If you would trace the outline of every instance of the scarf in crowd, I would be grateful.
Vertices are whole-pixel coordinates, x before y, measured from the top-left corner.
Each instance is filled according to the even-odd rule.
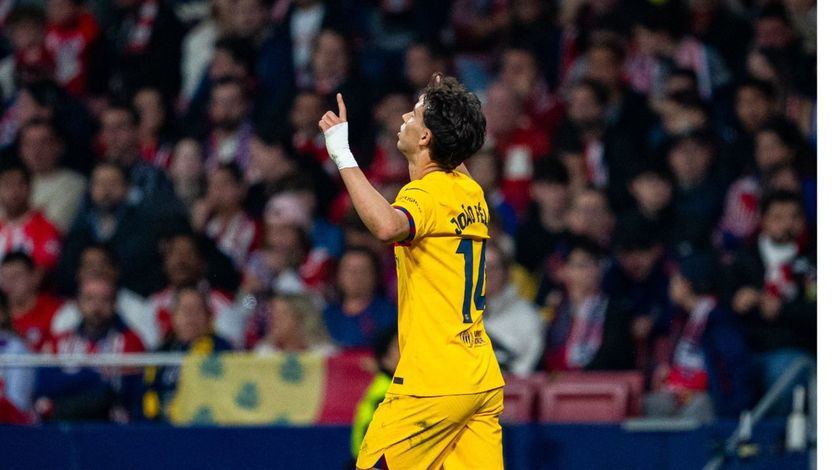
[[[666,384],[667,388],[698,391],[707,389],[707,375],[704,354],[702,348],[702,340],[709,316],[716,306],[716,300],[711,297],[703,297],[697,303],[695,307],[690,313],[675,347],[669,376]]]
[[[159,10],[159,6],[157,0],[145,0],[139,7],[137,11],[136,17],[132,19],[125,51],[129,54],[139,55],[145,52],[149,44],[152,35],[153,29]]]
[[[792,300],[798,292],[798,287],[794,279],[792,268],[792,264],[798,254],[799,250],[798,244],[794,242],[779,244],[765,236],[761,236],[758,242],[760,252],[765,269],[764,292],[784,300]]]
[[[600,294],[586,299],[576,306],[571,306],[571,325],[566,338],[564,348],[564,358],[565,366],[569,369],[581,369],[591,362],[602,344],[605,317],[608,304],[608,299]]]

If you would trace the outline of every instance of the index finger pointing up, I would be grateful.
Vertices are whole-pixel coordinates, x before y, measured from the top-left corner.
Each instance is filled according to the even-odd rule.
[[[337,96],[339,115],[340,120],[347,121],[347,114],[346,107],[344,103],[343,98],[341,93],[338,93]]]

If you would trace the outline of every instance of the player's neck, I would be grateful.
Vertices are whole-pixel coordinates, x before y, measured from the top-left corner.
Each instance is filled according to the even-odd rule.
[[[422,152],[413,159],[408,159],[409,163],[409,173],[411,182],[421,179],[429,173],[437,171],[445,171],[436,162],[432,161],[427,152]]]

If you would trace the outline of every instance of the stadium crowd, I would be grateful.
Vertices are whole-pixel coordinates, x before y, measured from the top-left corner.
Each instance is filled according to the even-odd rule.
[[[396,280],[392,250],[369,235],[351,206],[316,123],[341,91],[348,106],[353,151],[371,181],[391,200],[408,178],[408,167],[395,146],[400,123],[435,70],[454,75],[481,97],[487,122],[487,144],[466,163],[491,202],[485,322],[501,367],[509,373],[639,369],[645,373],[648,415],[737,415],[763,392],[796,357],[814,357],[816,346],[816,0],[0,0],[0,292],[0,353],[125,353],[145,351],[317,351],[327,354],[372,346],[396,321]],[[161,419],[176,385],[177,370],[163,367],[142,372],[113,369],[0,369],[5,420]]]

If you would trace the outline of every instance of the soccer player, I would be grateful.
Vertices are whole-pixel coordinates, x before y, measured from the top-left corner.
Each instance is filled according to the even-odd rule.
[[[485,304],[484,259],[489,214],[482,189],[468,174],[462,162],[482,147],[485,134],[485,121],[479,100],[454,79],[437,74],[423,91],[413,110],[404,115],[397,145],[408,161],[411,182],[403,187],[392,205],[368,182],[349,149],[347,113],[341,94],[337,94],[339,116],[329,111],[319,121],[331,159],[335,162],[359,216],[372,233],[381,240],[394,243],[398,280],[398,338],[401,356],[386,397],[378,407],[359,450],[358,469],[380,468],[403,469],[502,469],[502,434],[498,419],[503,409],[503,379],[482,319]]]

